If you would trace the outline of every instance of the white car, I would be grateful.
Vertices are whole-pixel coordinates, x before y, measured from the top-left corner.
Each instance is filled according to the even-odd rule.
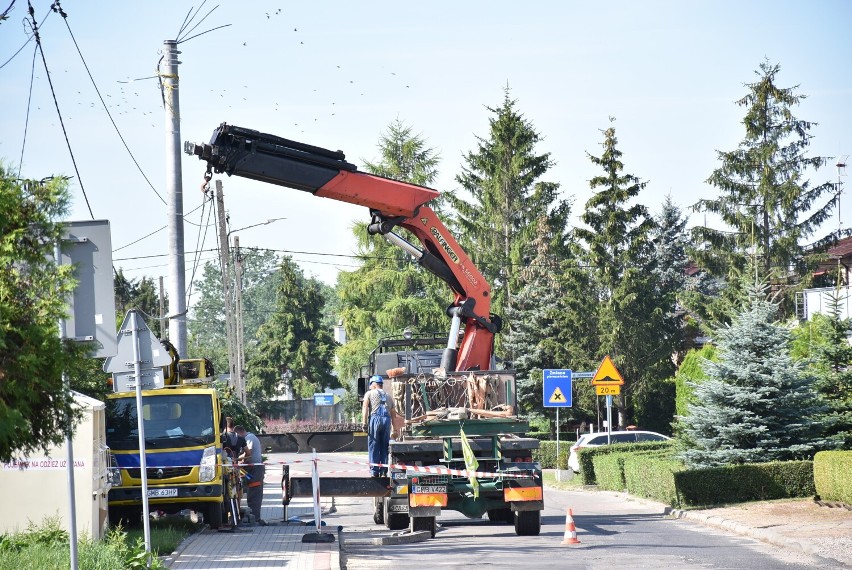
[[[580,472],[578,456],[578,450],[584,447],[607,445],[608,441],[606,432],[598,432],[596,433],[583,434],[571,448],[568,463],[569,468],[576,473]],[[655,432],[633,430],[629,431],[615,431],[611,432],[610,442],[614,444],[617,443],[636,443],[671,440],[670,437]]]

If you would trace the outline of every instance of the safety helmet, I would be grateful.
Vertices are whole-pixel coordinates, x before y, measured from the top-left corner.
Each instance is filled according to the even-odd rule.
[[[375,383],[384,385],[383,384],[383,377],[380,375],[373,375],[370,379],[370,383]]]

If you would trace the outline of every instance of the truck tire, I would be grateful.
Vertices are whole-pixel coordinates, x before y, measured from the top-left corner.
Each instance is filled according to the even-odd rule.
[[[389,512],[389,500],[383,500],[383,509],[384,523],[389,530],[401,530],[407,528],[409,525],[409,516],[404,513]]]
[[[211,529],[218,529],[222,525],[223,519],[223,509],[224,503],[207,503],[200,509],[204,519],[204,522],[208,524]]]
[[[430,532],[432,538],[434,538],[436,534],[436,517],[410,517],[410,524],[411,532],[426,531]]]
[[[541,524],[540,511],[537,510],[533,511],[519,511],[515,512],[514,523],[516,535],[521,536],[536,536],[540,534]]]
[[[385,524],[385,518],[384,514],[387,508],[387,501],[383,498],[374,498],[374,508],[373,519],[375,524],[380,525]]]
[[[491,522],[502,523],[506,523],[510,524],[514,523],[514,515],[510,508],[501,508],[499,509],[489,509],[487,512],[488,517]]]

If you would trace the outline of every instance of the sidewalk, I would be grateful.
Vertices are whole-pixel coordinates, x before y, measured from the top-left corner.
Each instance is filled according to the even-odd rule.
[[[337,528],[324,526],[322,531],[334,534],[335,541],[331,543],[302,543],[303,535],[314,532],[314,527],[282,520],[283,512],[280,489],[267,479],[265,483],[262,517],[268,524],[264,526],[239,527],[232,532],[206,529],[200,533],[192,536],[165,560],[165,566],[175,570],[224,570],[229,569],[260,570],[285,567],[296,570],[340,570],[339,536]],[[287,510],[288,519],[298,517],[305,521],[314,519],[311,499],[294,499]],[[333,500],[325,497],[321,501],[324,515],[331,506]]]

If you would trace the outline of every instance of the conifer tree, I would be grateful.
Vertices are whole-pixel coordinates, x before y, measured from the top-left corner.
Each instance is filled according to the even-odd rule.
[[[804,254],[806,245],[818,252],[839,236],[830,232],[810,244],[806,243],[829,218],[837,203],[838,196],[834,184],[828,181],[812,186],[805,176],[807,171],[825,165],[825,157],[810,157],[805,154],[813,136],[808,133],[816,124],[793,116],[793,109],[806,96],[797,94],[798,86],[783,88],[776,85],[780,66],[766,61],[761,63],[756,73],[757,81],[746,85],[748,93],[736,103],[747,110],[744,119],[745,137],[736,150],[717,153],[721,164],[706,181],[719,190],[719,197],[699,201],[696,208],[719,216],[728,227],[723,230],[700,226],[694,229],[694,241],[705,246],[692,252],[697,262],[715,275],[728,279],[735,270],[742,270],[751,254],[760,259],[756,264],[761,279],[770,279],[775,291],[788,292],[801,276],[809,274],[813,261]],[[789,300],[782,310],[789,314]]]
[[[688,404],[688,416],[681,418],[683,437],[692,444],[680,456],[690,467],[709,467],[722,465],[806,458],[822,445],[818,418],[822,411],[813,389],[813,379],[802,362],[792,359],[789,348],[790,332],[775,321],[778,307],[765,299],[765,288],[751,287],[750,302],[730,326],[721,327],[716,333],[718,348],[715,361],[707,361],[703,368],[707,376],[706,380],[694,385],[693,403]]]

